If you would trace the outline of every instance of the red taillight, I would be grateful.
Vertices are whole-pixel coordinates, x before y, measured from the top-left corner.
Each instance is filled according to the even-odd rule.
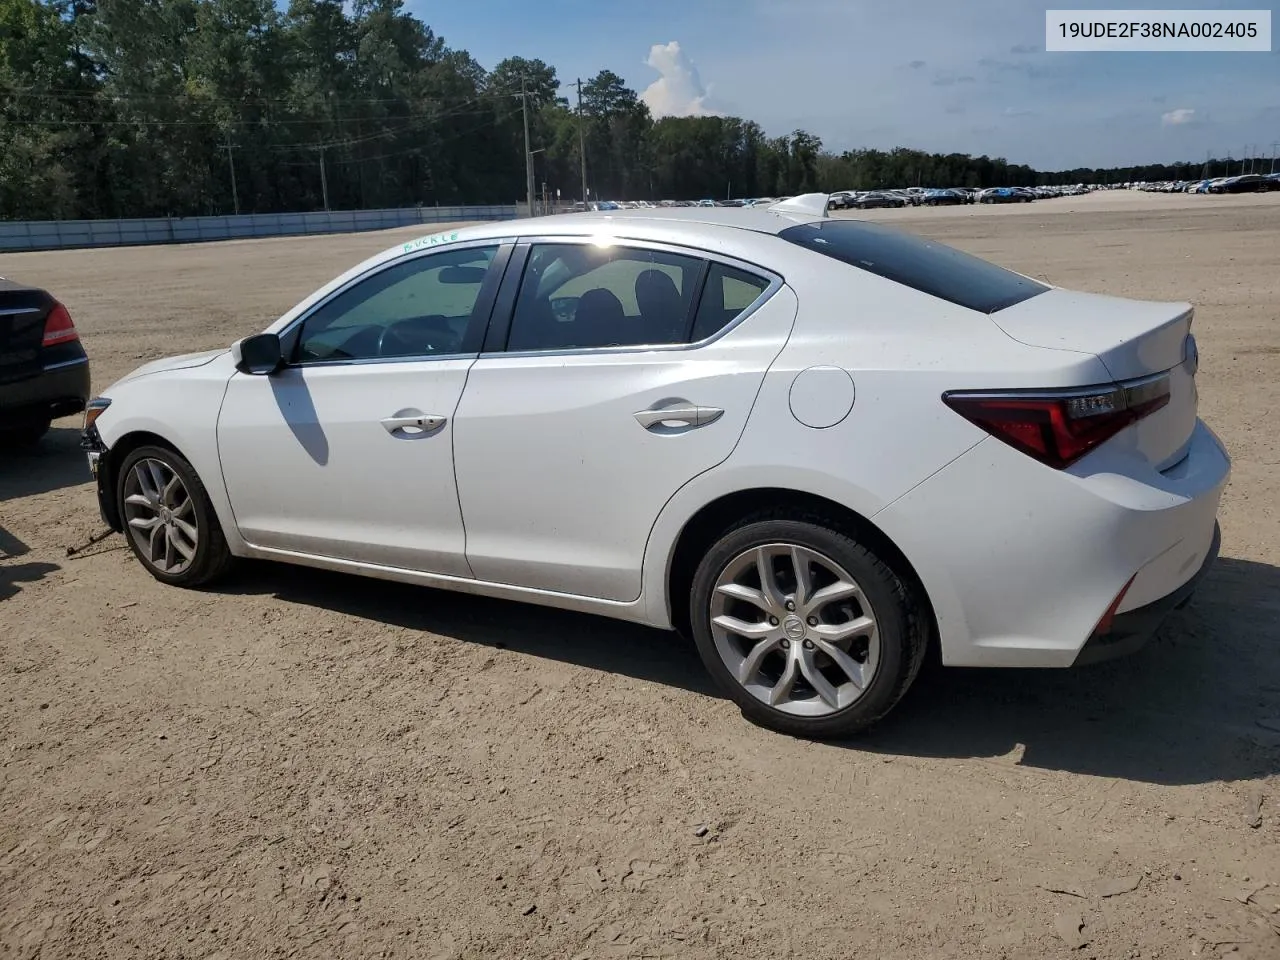
[[[56,302],[46,319],[43,333],[42,346],[47,347],[78,340],[78,334],[69,313],[61,303]]]
[[[1104,613],[1093,631],[1093,636],[1107,635],[1112,629],[1117,611],[1127,592],[1136,578],[1136,573],[1125,584]]]
[[[1016,392],[949,392],[942,397],[951,408],[993,436],[1052,467],[1061,469],[1070,465],[1129,425],[1158,410],[1170,401],[1168,374],[1103,387],[1054,391]]]

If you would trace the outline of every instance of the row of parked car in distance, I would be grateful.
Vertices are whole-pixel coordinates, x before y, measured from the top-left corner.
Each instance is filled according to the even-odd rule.
[[[631,201],[591,201],[585,204],[580,201],[573,204],[570,212],[597,212],[628,209],[656,209],[702,207],[743,207],[764,206],[791,198],[783,196],[742,199],[715,200],[711,199],[693,200]]]
[[[940,188],[911,187],[902,189],[838,191],[830,195],[830,206],[832,210],[919,206],[938,206],[977,203],[1021,203],[1056,197],[1081,195],[1093,188],[1082,185],[1071,186],[999,187],[982,189],[970,187]],[[670,208],[677,207],[726,207],[747,208],[763,206],[789,199],[785,196],[756,198],[646,201],[596,201],[574,203],[572,212]]]
[[[974,203],[1026,203],[1041,199],[1084,194],[1089,191],[1083,184],[1068,187],[1056,186],[1024,187],[997,187],[982,189],[969,187],[939,188],[914,187],[902,189],[866,191],[841,191],[831,195],[831,208],[836,209],[864,209],[890,207],[956,205]]]
[[[1147,192],[1209,194],[1229,194],[1280,191],[1280,172],[1265,174],[1252,174],[1186,181],[1188,180],[1134,183],[1132,187]]]

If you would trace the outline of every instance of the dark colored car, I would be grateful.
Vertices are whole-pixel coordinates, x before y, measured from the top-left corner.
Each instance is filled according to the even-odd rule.
[[[1242,193],[1263,192],[1267,190],[1266,178],[1257,174],[1247,174],[1232,178],[1222,185],[1224,193]]]
[[[90,389],[89,362],[71,318],[65,307],[45,290],[0,278],[0,448],[34,444],[47,432],[53,419],[84,411]]]
[[[1013,203],[1030,202],[1034,199],[1034,195],[1029,195],[1029,192],[1023,192],[1020,188],[1008,187],[999,187],[985,189],[978,196],[978,202],[986,204],[1001,203]]]
[[[857,198],[854,202],[854,206],[859,209],[868,209],[884,207],[900,208],[906,206],[907,202],[900,196],[891,193],[879,191],[874,191]]]
[[[926,206],[957,205],[967,204],[969,200],[966,195],[957,190],[949,189],[930,189],[924,194],[922,202]]]

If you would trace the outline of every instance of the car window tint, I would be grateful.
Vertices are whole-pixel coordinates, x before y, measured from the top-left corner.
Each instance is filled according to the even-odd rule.
[[[846,220],[829,220],[787,228],[778,233],[781,238],[834,259],[947,301],[984,313],[993,313],[1045,292],[1050,287],[946,245],[871,223]]]
[[[769,280],[742,270],[716,263],[711,264],[693,328],[691,339],[696,342],[711,336],[733,321],[738,315],[754,303],[769,286]]]
[[[636,248],[587,244],[542,244],[531,248],[512,320],[507,347],[509,351],[577,349],[637,345],[656,345],[686,342],[691,300],[704,262],[699,258]]]
[[[356,283],[310,315],[303,324],[296,355],[297,362],[426,356],[459,352],[497,246],[438,252],[399,263]]]

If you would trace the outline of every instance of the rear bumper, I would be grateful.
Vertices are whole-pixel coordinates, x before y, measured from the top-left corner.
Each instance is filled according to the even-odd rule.
[[[986,439],[871,519],[908,557],[928,594],[935,613],[944,665],[994,667],[1069,667],[1095,656],[1081,652],[1123,589],[1112,629],[1136,633],[1195,580],[1217,550],[1217,512],[1231,464],[1219,441],[1203,423],[1196,423],[1184,460],[1159,472],[1122,445],[1106,445],[1066,471],[1051,470],[995,439]]]
[[[0,384],[0,426],[7,425],[18,426],[71,415],[82,412],[88,399],[90,387],[90,374],[88,358],[83,357],[45,368],[40,374],[12,383]]]
[[[1215,523],[1213,539],[1202,565],[1190,580],[1166,596],[1140,607],[1116,615],[1107,631],[1094,633],[1081,649],[1073,665],[1078,666],[1102,662],[1131,654],[1142,648],[1155,634],[1169,615],[1187,603],[1218,557],[1221,539],[1220,527]]]

